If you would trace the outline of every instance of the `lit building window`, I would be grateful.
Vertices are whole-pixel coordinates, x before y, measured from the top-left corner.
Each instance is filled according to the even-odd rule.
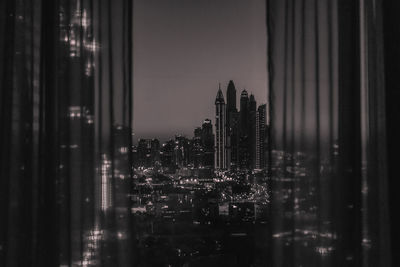
[[[111,171],[111,161],[107,159],[109,158],[104,154],[102,159],[101,170],[101,209],[104,211],[111,207],[112,205],[112,195],[111,176],[112,178]]]

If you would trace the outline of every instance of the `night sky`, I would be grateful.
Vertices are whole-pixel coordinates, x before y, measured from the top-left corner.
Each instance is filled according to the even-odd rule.
[[[134,0],[134,131],[137,138],[160,138],[162,141],[179,133],[192,138],[194,128],[200,125],[205,118],[210,118],[215,123],[214,104],[219,82],[223,89],[226,102],[226,86],[230,79],[235,81],[238,99],[243,88],[255,95],[258,104],[266,103],[267,95],[265,0]]]

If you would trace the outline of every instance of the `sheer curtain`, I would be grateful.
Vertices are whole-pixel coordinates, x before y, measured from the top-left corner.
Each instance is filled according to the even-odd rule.
[[[130,225],[131,151],[132,89],[132,1],[124,0],[101,1],[87,0],[7,0],[0,3],[0,110],[1,126],[0,149],[0,266],[90,266],[109,265],[130,266],[133,260]]]
[[[135,262],[135,247],[132,230],[134,223],[130,215],[132,106],[132,0],[2,0],[0,6],[0,266],[133,266]],[[398,121],[398,80],[399,48],[397,39],[399,6],[383,0],[267,0],[267,16],[270,89],[269,165],[270,185],[270,238],[266,245],[270,266],[390,266],[396,262],[391,245],[391,233],[398,232],[395,222],[396,189],[393,185],[397,174],[398,132],[394,129]]]
[[[310,0],[268,0],[267,19],[269,42],[270,96],[271,109],[270,156],[271,194],[271,240],[272,248],[270,252],[272,266],[390,266],[390,227],[388,203],[388,183],[387,168],[385,96],[382,25],[382,1]]]

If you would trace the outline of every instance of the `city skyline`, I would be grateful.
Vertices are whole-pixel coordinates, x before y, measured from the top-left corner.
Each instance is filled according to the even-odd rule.
[[[147,1],[135,0],[134,29],[134,103],[133,114],[135,139],[160,137],[164,140],[178,133],[187,136],[192,135],[193,128],[206,118],[213,119],[216,88],[220,82],[223,88],[233,79],[238,90],[246,89],[249,93],[253,93],[260,102],[267,102],[266,32],[265,19],[265,2],[260,0],[246,1],[235,0],[201,1],[168,0],[164,1],[154,0]]]
[[[134,128],[133,135],[133,144],[137,144],[141,139],[146,139],[150,140],[152,139],[156,139],[161,142],[166,142],[173,139],[177,136],[181,136],[191,138],[196,136],[195,131],[198,126],[208,120],[211,121],[213,126],[215,126],[215,108],[208,112],[213,114],[209,117],[203,116],[203,119],[199,121],[193,122],[194,124],[192,130],[184,133],[177,130],[173,132],[175,130],[171,130],[172,134],[168,135],[169,134],[158,133],[154,132],[154,133],[149,135],[143,134],[140,136],[137,135]],[[261,106],[265,106],[266,114],[268,113],[267,106],[267,101],[263,102],[259,102],[257,106],[257,110]],[[235,97],[237,103],[240,103],[241,94],[241,90]],[[230,80],[225,87],[229,90],[229,84],[233,82],[233,80]],[[222,94],[225,97],[227,97],[228,91]],[[267,118],[265,118],[266,125],[268,125]],[[229,108],[226,105],[227,113]],[[254,95],[251,91],[249,95]],[[245,88],[242,90],[248,92]],[[219,88],[221,85],[219,82]],[[215,96],[214,99],[215,102]],[[218,89],[217,92],[218,94]]]
[[[204,115],[199,121],[191,121],[193,128],[189,129],[188,127],[184,132],[180,129],[171,129],[168,133],[160,131],[161,132],[143,133],[141,130],[134,127],[133,132],[133,142],[138,143],[140,139],[156,139],[162,142],[165,142],[172,139],[176,136],[182,136],[190,138],[195,136],[194,131],[198,125],[202,123],[206,120],[211,120],[214,127],[215,125],[215,108],[213,104],[211,109],[206,112],[208,116]],[[229,111],[232,111],[232,105],[228,106],[228,103],[236,102],[234,103],[236,109],[236,103],[240,106],[241,93],[245,92],[254,99],[258,98],[254,95],[252,91],[247,92],[249,91],[245,88],[239,90],[236,86],[236,80],[233,85],[233,80],[230,80],[222,87],[227,89],[222,95],[227,97],[226,110],[227,114],[225,115],[228,116]],[[232,90],[232,85],[235,92],[234,97],[229,96],[229,90]],[[257,102],[261,105],[265,105],[268,106],[268,102],[266,98],[265,101]],[[211,94],[209,99],[212,99],[210,103],[214,104],[215,98]],[[217,92],[221,89],[221,83],[218,83]],[[238,90],[240,94],[236,94],[236,90]],[[267,124],[267,117],[265,122]],[[198,116],[201,117],[201,114]]]
[[[230,80],[226,88],[222,89],[219,83],[215,99],[214,120],[205,118],[201,126],[197,125],[193,130],[192,138],[178,133],[164,141],[158,137],[140,138],[134,144],[134,166],[139,167],[157,166],[162,167],[173,173],[178,169],[183,167],[215,169],[214,170],[262,169],[266,168],[267,128],[267,104],[263,103],[258,105],[253,93],[249,95],[245,89],[240,92],[240,100],[238,105],[236,88],[234,81]]]

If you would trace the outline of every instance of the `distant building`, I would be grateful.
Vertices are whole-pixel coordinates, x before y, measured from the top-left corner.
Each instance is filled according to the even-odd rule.
[[[255,98],[253,94],[251,94],[249,100],[249,119],[248,117],[249,125],[249,148],[249,163],[251,168],[254,169],[256,165],[256,122],[257,110],[257,106]]]
[[[151,158],[152,166],[154,166],[156,162],[159,162],[160,160],[160,143],[158,139],[152,139],[151,142],[151,149],[150,154],[151,152]]]
[[[249,125],[250,127],[249,118],[249,99],[247,91],[243,90],[241,94],[240,100],[240,104],[239,127],[239,139],[238,158],[239,168],[246,169],[250,167],[249,132]]]
[[[101,209],[102,211],[106,211],[110,208],[112,207],[112,186],[111,181],[112,177],[111,166],[111,162],[105,153],[104,155],[103,153],[102,158],[100,171],[101,177]]]
[[[174,159],[174,152],[175,144],[174,140],[169,140],[161,146],[160,153],[160,159],[162,167],[163,167],[166,171],[173,172],[174,174],[176,167]]]
[[[215,101],[216,110],[215,135],[215,145],[214,168],[216,169],[227,169],[226,148],[226,108],[224,98],[220,86]]]
[[[266,168],[267,162],[266,157],[267,135],[266,114],[266,104],[263,104],[258,107],[256,119],[256,163],[255,168],[257,169],[261,169]]]
[[[204,154],[203,160],[202,162],[202,166],[208,168],[212,168],[214,164],[214,139],[212,123],[210,119],[205,119],[202,125],[201,142],[203,148]]]
[[[152,140],[150,139],[139,139],[137,147],[137,163],[136,165],[140,167],[148,167],[152,166],[152,152],[151,154]]]
[[[191,158],[191,144],[190,140],[183,136],[179,135],[178,134],[175,138],[174,157],[175,163],[179,168],[186,167],[187,167],[190,162]]]
[[[195,129],[195,131],[195,135],[192,141],[192,163],[194,168],[198,168],[203,165],[204,149],[202,143],[201,134],[201,127],[199,127]],[[196,130],[199,130],[200,130],[200,135],[199,132],[199,131],[196,132]]]
[[[236,168],[238,164],[238,116],[239,116],[236,105],[236,89],[234,84],[232,80],[230,80],[227,89],[227,114],[226,123],[227,141],[226,148],[227,152],[228,162],[230,162],[230,166],[231,170]]]
[[[194,131],[194,137],[196,138],[200,138],[201,140],[202,134],[202,127],[196,127]]]

